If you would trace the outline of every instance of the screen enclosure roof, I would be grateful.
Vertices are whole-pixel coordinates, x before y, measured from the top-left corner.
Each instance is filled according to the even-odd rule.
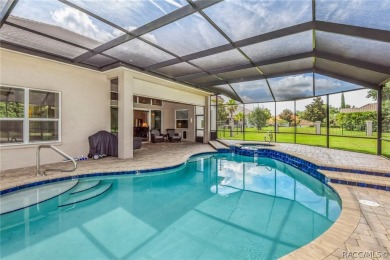
[[[364,88],[377,89],[390,78],[390,0],[197,0],[108,0],[104,1],[82,0],[0,0],[1,19],[0,28],[0,44],[2,48],[9,49],[101,71],[119,67],[125,67],[226,96],[243,103],[248,103],[293,100]]]

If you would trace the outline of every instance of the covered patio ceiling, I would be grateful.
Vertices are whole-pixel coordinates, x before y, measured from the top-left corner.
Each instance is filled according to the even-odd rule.
[[[122,66],[188,85],[224,95],[243,103],[267,102],[299,99],[364,88],[377,89],[390,78],[390,0],[200,0],[117,0],[113,1],[73,0],[0,0],[1,17],[0,32],[1,47],[97,70],[103,71]]]

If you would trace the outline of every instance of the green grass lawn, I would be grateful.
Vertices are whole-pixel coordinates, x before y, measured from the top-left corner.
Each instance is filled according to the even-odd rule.
[[[390,158],[390,141],[386,141],[382,140],[382,155],[386,156],[386,157]]]
[[[345,136],[329,136],[330,149],[331,148],[354,151],[372,154],[376,154],[377,151],[376,138],[365,138],[362,132],[351,136],[362,136],[362,138],[356,138]],[[301,128],[296,137],[296,144],[303,144],[326,147],[326,132],[324,129],[323,135],[314,135],[304,134],[304,128]],[[246,128],[245,137],[245,141],[264,141],[264,137],[269,130],[273,133],[273,127],[266,127],[258,131],[253,128]],[[280,127],[279,131],[276,135],[276,142],[289,143],[294,143],[294,127]],[[227,129],[222,132],[220,128],[218,131],[218,138],[233,140],[243,140],[243,133],[238,131],[234,131],[232,137],[230,137],[230,133]],[[390,157],[390,142],[382,141],[382,147],[383,155]],[[390,133],[383,133],[384,138],[390,137]],[[310,134],[309,129],[313,130],[313,128],[305,127]]]
[[[364,131],[348,131],[344,129],[338,128],[330,128],[330,135],[338,135],[349,136],[366,137],[366,132]],[[308,134],[315,134],[315,128],[313,127],[297,127],[297,133]],[[274,131],[274,127],[272,126],[266,126],[268,127],[264,127],[260,130],[255,129],[257,128],[246,128],[246,132],[263,132],[265,133],[270,130],[270,131]],[[279,132],[292,133],[294,133],[294,127],[279,127]],[[326,135],[326,127],[321,127],[321,134]],[[390,133],[382,133],[383,137],[388,138],[390,139]],[[377,133],[373,131],[373,135],[370,137],[377,137]],[[224,131],[228,131],[227,129]]]

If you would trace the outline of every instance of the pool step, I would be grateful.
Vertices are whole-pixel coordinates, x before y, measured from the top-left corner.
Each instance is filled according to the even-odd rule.
[[[93,188],[100,184],[102,182],[99,180],[96,180],[92,181],[80,181],[70,192],[70,194],[74,194],[88,190]]]
[[[90,184],[90,188],[79,191],[75,193],[75,192],[71,191],[70,193],[62,195],[58,207],[62,207],[71,205],[88,200],[95,198],[109,191],[113,184],[111,182],[107,182],[99,181],[98,185],[93,186]],[[83,184],[84,188],[88,186],[89,185]],[[75,189],[77,188],[76,186]]]
[[[72,181],[61,182],[48,184],[46,185],[33,187],[16,192],[9,193],[0,197],[0,215],[12,212],[32,206],[51,199],[56,197],[62,194],[66,194],[75,187],[77,186],[79,180],[70,180]]]
[[[318,170],[319,172],[323,174],[328,178],[330,179],[330,182],[350,185],[357,186],[367,187],[371,188],[375,188],[375,186],[390,187],[390,177],[361,174],[347,172],[337,171]]]
[[[213,148],[217,150],[220,149],[229,149],[229,147],[224,144],[220,143],[222,142],[214,141],[209,141],[209,143]]]

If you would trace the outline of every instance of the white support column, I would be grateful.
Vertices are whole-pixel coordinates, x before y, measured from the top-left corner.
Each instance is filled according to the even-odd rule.
[[[130,73],[126,71],[120,71],[118,78],[118,158],[124,159],[133,157],[133,79]]]
[[[210,139],[210,96],[206,96],[205,99],[204,116],[204,134],[203,143],[208,143],[208,142]]]
[[[372,136],[373,134],[373,121],[366,121],[366,136]]]
[[[321,121],[316,121],[314,124],[315,129],[315,133],[318,135],[321,134]]]

